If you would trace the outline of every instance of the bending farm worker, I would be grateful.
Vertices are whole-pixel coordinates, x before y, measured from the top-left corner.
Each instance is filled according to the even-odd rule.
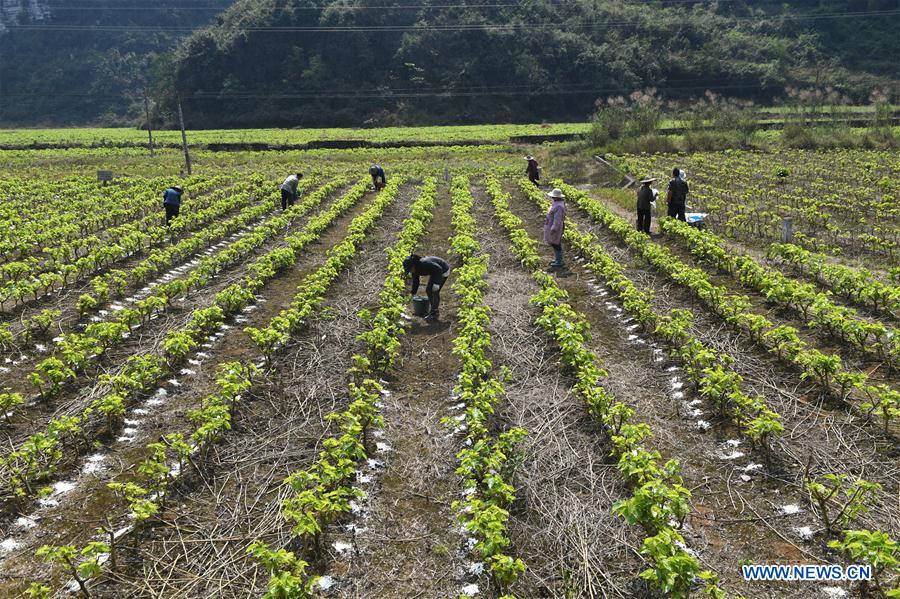
[[[386,183],[386,177],[384,169],[379,164],[374,164],[370,167],[369,172],[372,178],[373,185],[376,191],[379,191],[385,187]]]
[[[524,160],[528,161],[525,173],[531,182],[536,186],[538,186],[538,182],[540,178],[540,169],[538,164],[535,158],[531,155],[527,155]]]
[[[299,181],[303,176],[300,172],[289,175],[281,185],[281,202],[282,210],[286,210],[288,206],[293,206],[298,198],[298,189]]]
[[[673,178],[669,181],[667,191],[667,216],[676,218],[686,222],[685,212],[686,206],[686,199],[689,192],[689,187],[679,168],[673,168]]]
[[[637,202],[636,206],[637,214],[637,218],[636,229],[649,235],[651,223],[651,203],[655,200],[654,191],[649,185],[657,180],[649,177],[640,181],[642,185],[637,192]]]
[[[564,266],[563,259],[563,252],[561,243],[564,230],[566,214],[565,197],[560,188],[556,188],[547,194],[551,199],[552,203],[549,209],[545,220],[543,236],[544,242],[553,247],[555,254],[555,260],[548,265],[552,268],[561,268]]]
[[[448,279],[450,271],[450,265],[446,260],[433,256],[421,257],[412,253],[403,263],[405,273],[412,275],[411,295],[415,296],[418,290],[421,276],[429,276],[426,288],[426,293],[430,303],[430,311],[424,319],[428,322],[435,322],[439,317],[440,291]]]
[[[175,185],[166,189],[163,194],[163,205],[166,215],[166,225],[168,226],[171,220],[179,216],[181,203],[182,203],[183,189],[179,186]]]

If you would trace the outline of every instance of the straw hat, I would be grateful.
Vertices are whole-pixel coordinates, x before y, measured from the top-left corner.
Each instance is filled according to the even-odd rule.
[[[549,198],[558,199],[564,199],[565,197],[562,191],[558,188],[554,188],[552,191],[547,194]]]
[[[183,191],[183,190],[180,186],[176,185],[174,185],[173,184],[172,189],[179,193],[182,193]]]
[[[654,182],[658,180],[657,179],[653,177],[648,177],[641,180],[640,181],[641,184],[649,184]]]
[[[534,159],[533,156],[529,155],[526,155],[524,158],[524,159],[529,161]]]

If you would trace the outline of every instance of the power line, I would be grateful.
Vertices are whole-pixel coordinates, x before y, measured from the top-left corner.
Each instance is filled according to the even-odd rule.
[[[494,8],[535,8],[521,3],[503,3],[501,4],[438,4],[434,5],[422,4],[370,5],[351,5],[341,4],[306,6],[296,6],[286,7],[291,11],[317,11],[321,10],[344,11],[384,10],[469,9]],[[204,6],[200,7],[184,6],[174,6],[166,7],[145,5],[141,6],[115,7],[93,6],[69,6],[48,4],[44,6],[50,10],[77,11],[147,11],[151,10],[166,11],[224,11],[230,7]],[[730,3],[738,0],[654,0],[638,1],[624,2],[623,6],[648,6],[693,4],[700,5]]]
[[[266,99],[271,100],[346,99],[393,99],[428,98],[485,97],[520,96],[549,96],[596,95],[623,92],[622,87],[571,87],[549,86],[545,88],[533,89],[515,89],[503,87],[493,88],[449,88],[425,90],[376,90],[370,91],[348,90],[312,90],[307,92],[283,93],[248,92],[244,93],[222,92],[199,92],[180,94],[182,101],[191,100],[205,101],[228,100],[251,100],[255,102]],[[737,83],[724,85],[661,86],[666,91],[709,91],[744,89],[751,88],[755,90],[776,89],[783,89],[783,85],[750,83]],[[21,99],[35,97],[45,97],[45,94],[26,94],[2,94],[0,98],[10,98]],[[85,93],[60,93],[55,96],[92,98],[96,96]]]
[[[582,29],[599,27],[605,29],[621,28],[643,24],[642,20],[628,21],[587,21],[579,23],[562,22],[558,23],[473,24],[463,25],[429,25],[425,24],[399,25],[293,26],[274,26],[240,27],[241,32],[293,33],[416,32],[445,31],[505,31],[553,29],[561,27]],[[197,28],[189,27],[169,27],[121,25],[9,25],[6,29],[29,31],[79,31],[116,32],[193,32]],[[852,13],[830,13],[795,15],[788,14],[762,17],[754,16],[743,16],[723,17],[724,20],[765,22],[770,21],[791,21],[834,20],[877,17],[900,16],[900,8],[880,11],[864,11]]]

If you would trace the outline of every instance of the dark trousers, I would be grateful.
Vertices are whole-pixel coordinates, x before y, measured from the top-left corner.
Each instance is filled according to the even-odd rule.
[[[674,217],[682,221],[686,221],[685,212],[685,204],[681,204],[669,203],[668,205],[667,214],[668,217]]]
[[[637,222],[636,227],[637,231],[643,232],[649,234],[650,234],[651,218],[651,210],[637,210]]]
[[[440,291],[446,282],[450,273],[446,273],[439,277],[430,277],[426,289],[426,294],[430,301],[430,311],[435,314],[438,312],[440,301]],[[434,285],[438,286],[437,290],[433,290]]]
[[[539,187],[539,181],[537,178],[529,177],[529,179],[533,185],[534,184],[537,187]]]
[[[282,188],[281,193],[281,205],[283,210],[286,210],[288,206],[293,206],[297,197],[291,192]]]
[[[164,204],[166,215],[166,225],[168,226],[171,220],[179,216],[180,206],[169,204]]]

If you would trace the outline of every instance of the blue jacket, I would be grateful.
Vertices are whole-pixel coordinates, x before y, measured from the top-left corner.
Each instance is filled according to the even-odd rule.
[[[375,178],[379,178],[386,183],[386,177],[385,173],[383,169],[380,165],[374,165],[375,172],[370,174]]]
[[[163,204],[165,205],[180,206],[182,201],[182,194],[175,190],[171,188],[167,188],[164,192],[163,197]]]

